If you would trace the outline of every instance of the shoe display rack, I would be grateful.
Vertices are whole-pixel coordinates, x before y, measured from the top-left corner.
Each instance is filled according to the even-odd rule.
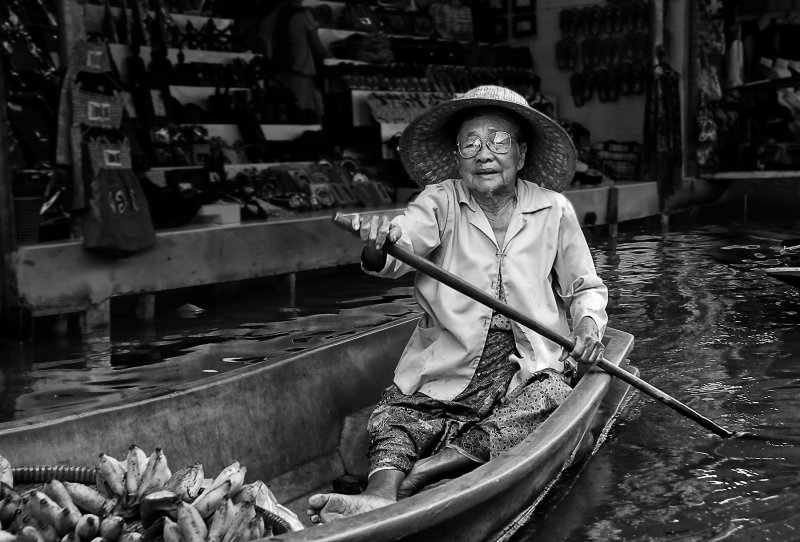
[[[626,0],[605,5],[599,4],[561,10],[559,14],[561,37],[555,48],[556,63],[560,70],[574,72],[570,78],[570,88],[575,106],[582,107],[588,102],[596,99],[601,103],[617,102],[622,96],[643,96],[650,63],[651,38],[649,34],[650,3],[646,0]]]
[[[304,5],[312,9],[319,25],[318,35],[329,56],[325,59],[327,77],[337,85],[345,87],[351,95],[353,127],[360,127],[380,124],[383,159],[395,158],[396,141],[409,121],[424,108],[484,83],[500,83],[519,92],[550,113],[554,107],[541,95],[539,78],[533,70],[533,62],[528,46],[515,47],[505,44],[446,39],[438,35],[430,15],[410,9],[395,10],[381,5],[374,6],[360,5],[357,18],[352,15],[353,5],[346,2],[318,0],[305,0]]]

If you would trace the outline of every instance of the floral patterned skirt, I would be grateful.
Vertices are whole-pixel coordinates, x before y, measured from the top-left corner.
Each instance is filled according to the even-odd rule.
[[[524,383],[508,393],[508,387],[519,366],[507,357],[516,351],[513,335],[510,331],[490,330],[480,362],[467,388],[452,400],[437,400],[419,392],[409,395],[403,394],[395,384],[387,388],[369,420],[370,444],[370,473],[384,469],[392,469],[408,472],[418,459],[432,455],[446,447],[450,447],[479,463],[484,463],[516,445],[540,425],[563,401],[571,390],[567,378],[557,371],[549,369],[535,373]]]

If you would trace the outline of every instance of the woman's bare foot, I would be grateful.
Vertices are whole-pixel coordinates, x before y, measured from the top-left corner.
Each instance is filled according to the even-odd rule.
[[[406,498],[416,493],[426,485],[432,477],[425,467],[431,458],[429,457],[418,460],[406,476],[400,486],[397,493],[398,499]]]
[[[431,456],[418,460],[403,480],[397,492],[398,499],[406,498],[421,490],[430,483],[476,467],[478,463],[452,448],[447,447]]]
[[[329,523],[333,521],[387,506],[396,502],[395,500],[368,494],[354,495],[346,495],[334,493],[327,494],[316,494],[309,498],[309,508],[306,512],[312,523]]]

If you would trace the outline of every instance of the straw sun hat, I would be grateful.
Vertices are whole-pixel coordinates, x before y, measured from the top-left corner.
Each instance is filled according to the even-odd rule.
[[[404,131],[400,139],[399,150],[401,160],[410,177],[421,186],[440,182],[447,179],[460,177],[456,153],[456,143],[452,124],[454,116],[467,109],[488,106],[496,107],[512,112],[528,125],[527,152],[524,166],[517,175],[522,179],[534,182],[545,188],[560,192],[572,182],[576,164],[576,152],[573,142],[565,130],[554,120],[531,107],[523,96],[509,89],[500,86],[486,85],[477,87],[449,101],[433,106],[414,119]]]

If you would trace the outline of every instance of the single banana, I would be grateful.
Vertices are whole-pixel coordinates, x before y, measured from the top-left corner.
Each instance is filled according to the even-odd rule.
[[[4,457],[0,455],[0,483],[6,484],[13,489],[14,484],[12,467],[9,461]]]
[[[43,492],[61,507],[75,513],[81,514],[73,501],[64,485],[60,480],[55,479],[43,485]]]
[[[38,522],[39,520],[40,501],[35,497],[36,490],[30,490],[23,494],[22,495],[22,509],[25,514]]]
[[[82,483],[68,482],[62,482],[74,504],[83,512],[96,515],[105,515],[105,511],[111,509],[111,499],[108,499],[92,488]]]
[[[61,512],[57,518],[55,526],[57,532],[62,535],[62,537],[70,533],[73,533],[81,516],[80,512],[74,513],[66,508],[62,508]]]
[[[190,504],[181,501],[178,505],[178,515],[177,522],[182,541],[185,542],[205,542],[207,534],[207,528],[197,509]]]
[[[18,542],[45,542],[41,535],[38,529],[30,525],[25,525],[17,534],[17,538]]]
[[[164,489],[172,491],[179,495],[185,501],[190,502],[197,498],[203,483],[204,475],[202,463],[198,463],[175,472],[165,484]]]
[[[164,518],[163,534],[163,538],[164,542],[181,542],[182,540],[180,531],[177,522],[174,521],[167,517]]]
[[[82,542],[90,542],[98,535],[100,523],[100,520],[98,516],[94,514],[84,514],[78,522],[75,528],[75,536]]]
[[[254,503],[247,501],[239,505],[236,513],[227,531],[220,542],[232,542],[236,534],[242,527],[244,525],[256,516],[256,512]]]
[[[5,526],[8,526],[14,518],[16,511],[22,507],[22,498],[20,494],[12,490],[5,492],[5,496],[0,505],[0,523]]]
[[[247,471],[247,467],[241,466],[239,470],[235,472],[230,476],[231,486],[230,491],[231,495],[236,495],[241,489],[244,483],[245,478]]]
[[[122,517],[115,515],[109,515],[101,520],[99,528],[99,536],[110,542],[116,542],[124,531],[125,529],[125,522]]]
[[[113,496],[122,497],[126,495],[125,484],[125,480],[126,468],[124,464],[115,458],[105,453],[100,453],[98,457],[98,471],[110,494],[109,496]]]
[[[0,530],[0,542],[16,542],[17,538],[16,534],[14,534],[8,531],[4,530]]]
[[[169,514],[173,518],[177,518],[177,504],[182,501],[178,495],[168,490],[160,490],[149,494],[142,499],[139,508],[140,516],[143,527],[148,528],[155,523],[157,519],[165,514]]]
[[[230,480],[226,480],[222,484],[202,493],[192,504],[197,509],[201,516],[205,519],[212,515],[225,496],[230,496],[230,492],[232,484]]]
[[[146,453],[135,444],[131,444],[127,453],[126,466],[126,472],[125,481],[126,489],[129,499],[136,498],[139,486],[148,461],[148,457]]]
[[[39,533],[42,538],[44,542],[59,542],[61,536],[57,532],[54,526],[47,524],[42,524],[38,529]]]
[[[162,489],[171,476],[171,472],[168,466],[167,459],[161,448],[156,448],[154,452],[149,457],[137,494],[140,499],[149,493],[155,491]]]
[[[228,523],[235,513],[235,508],[230,496],[225,496],[218,505],[211,519],[207,536],[207,542],[219,542],[224,534]]]
[[[33,497],[39,501],[37,519],[44,523],[55,527],[63,508],[60,506],[42,491],[36,491]]]
[[[141,542],[143,538],[142,533],[131,531],[127,531],[119,538],[118,542]]]
[[[71,533],[68,533],[62,537],[60,542],[79,542],[74,532],[69,532]]]
[[[234,473],[239,471],[241,467],[239,461],[235,461],[229,465],[222,470],[214,479],[210,485],[206,490],[207,491],[222,483],[230,478]]]
[[[3,523],[5,530],[13,532],[18,532],[23,527],[25,523],[23,519],[25,515],[22,507],[20,507],[15,509],[13,516],[6,522],[5,520]]]

